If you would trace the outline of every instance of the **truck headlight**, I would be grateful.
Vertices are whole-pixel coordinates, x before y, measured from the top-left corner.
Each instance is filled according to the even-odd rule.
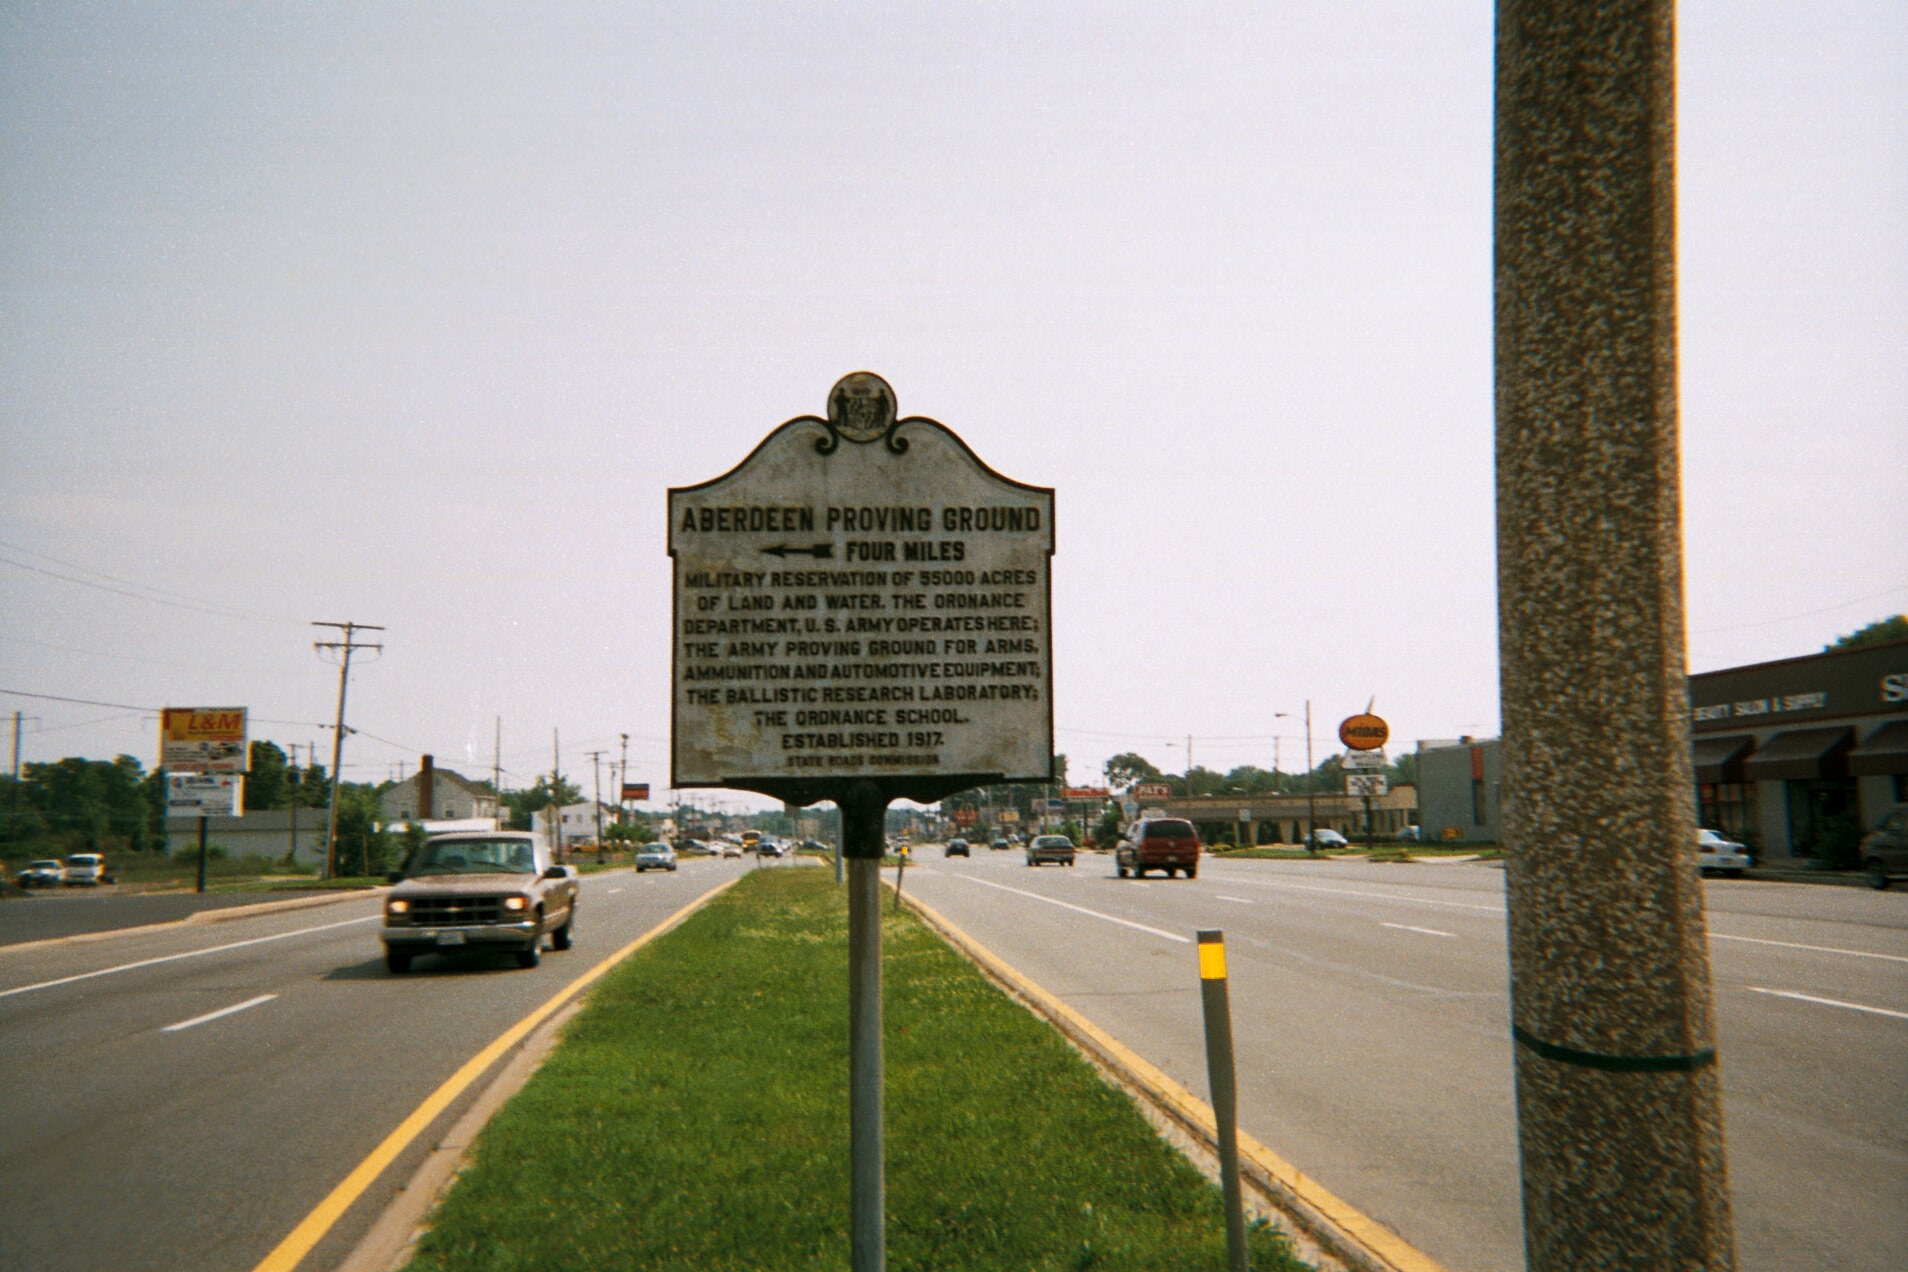
[[[409,902],[401,899],[388,901],[386,908],[388,913],[395,914],[406,914],[409,909]]]
[[[521,896],[512,896],[504,898],[503,908],[508,911],[523,911],[528,903],[526,898]]]

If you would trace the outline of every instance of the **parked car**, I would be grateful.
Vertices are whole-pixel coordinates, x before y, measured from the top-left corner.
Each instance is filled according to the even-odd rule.
[[[1696,846],[1700,873],[1718,872],[1739,878],[1753,863],[1745,846],[1728,839],[1713,829],[1701,828],[1696,833]]]
[[[403,974],[418,954],[494,950],[514,952],[520,967],[537,967],[546,936],[554,950],[569,950],[579,887],[576,869],[553,863],[547,841],[532,832],[467,832],[431,836],[389,878],[394,885],[386,896],[381,939],[389,972]]]
[[[1064,835],[1043,835],[1033,838],[1026,850],[1026,862],[1029,867],[1035,867],[1045,862],[1050,861],[1070,867],[1075,864],[1075,846],[1070,838]]]
[[[678,855],[675,849],[665,842],[658,841],[642,845],[638,850],[634,862],[636,873],[641,873],[652,868],[664,869],[674,872],[678,867]]]
[[[63,882],[64,874],[62,863],[56,859],[43,859],[28,862],[18,875],[16,880],[20,887],[25,889],[38,887],[42,888],[59,886]]]
[[[720,840],[712,845],[717,851],[719,856],[726,858],[738,858],[744,855],[744,851],[740,844],[727,840]]]
[[[971,857],[970,846],[964,838],[956,838],[947,842],[944,848],[944,858],[950,858],[956,856],[967,858]]]
[[[62,883],[67,886],[95,886],[114,882],[102,855],[95,853],[81,853],[67,856],[62,871]]]
[[[1887,888],[1892,878],[1908,875],[1908,806],[1896,808],[1881,819],[1876,829],[1862,839],[1860,849],[1862,867],[1869,885],[1877,890]]]
[[[804,839],[800,845],[800,851],[823,855],[832,855],[832,848],[814,839]]]
[[[719,856],[719,851],[714,846],[699,840],[689,839],[679,839],[673,844],[679,856]]]
[[[1169,877],[1182,870],[1188,879],[1196,877],[1201,849],[1199,841],[1191,822],[1180,818],[1150,818],[1136,822],[1115,850],[1116,874],[1120,877],[1142,878],[1149,870],[1160,869]]]
[[[1349,841],[1339,832],[1330,828],[1319,827],[1312,830],[1310,847],[1315,851],[1321,851],[1329,849],[1342,849],[1350,847]]]
[[[1397,841],[1407,843],[1418,843],[1422,841],[1422,834],[1421,827],[1414,825],[1409,825],[1400,829],[1396,835]]]

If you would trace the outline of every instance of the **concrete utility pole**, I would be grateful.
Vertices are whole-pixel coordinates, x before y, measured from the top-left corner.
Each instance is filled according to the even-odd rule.
[[[1674,14],[1673,0],[1506,0],[1498,5],[1495,137],[1496,490],[1504,773],[1500,800],[1506,841],[1513,1032],[1528,1267],[1534,1272],[1622,1268],[1733,1269],[1734,1249],[1702,894],[1692,847],[1695,827],[1682,603],[1676,342]]]
[[[342,640],[313,642],[317,651],[336,650],[340,652],[340,675],[327,820],[326,859],[324,878],[329,879],[336,875],[337,829],[342,746],[347,729],[344,724],[349,671],[353,652],[361,649],[382,650],[381,643],[353,643],[354,633],[365,631],[384,631],[384,627],[347,621],[342,623],[317,621],[310,625],[340,629]]]

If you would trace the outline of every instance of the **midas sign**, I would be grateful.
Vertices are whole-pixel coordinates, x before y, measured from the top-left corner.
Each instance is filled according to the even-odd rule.
[[[1388,739],[1389,731],[1387,723],[1381,718],[1371,714],[1359,714],[1344,720],[1339,727],[1339,736],[1342,743],[1350,749],[1364,751],[1375,750],[1383,747]]]
[[[175,771],[207,773],[245,773],[248,769],[247,708],[165,708],[161,716],[161,765]]]

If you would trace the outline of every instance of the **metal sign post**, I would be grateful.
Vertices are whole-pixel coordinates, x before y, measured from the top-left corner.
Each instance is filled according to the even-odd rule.
[[[885,1267],[879,882],[887,806],[897,798],[928,804],[977,785],[1053,782],[1049,560],[1053,551],[1053,490],[1008,480],[985,466],[956,434],[931,418],[898,416],[892,388],[864,371],[845,377],[830,390],[827,416],[799,416],[770,433],[739,466],[713,481],[669,490],[669,551],[674,572],[671,786],[749,789],[800,807],[832,799],[842,813],[841,855],[848,866],[852,1268],[876,1272]]]

